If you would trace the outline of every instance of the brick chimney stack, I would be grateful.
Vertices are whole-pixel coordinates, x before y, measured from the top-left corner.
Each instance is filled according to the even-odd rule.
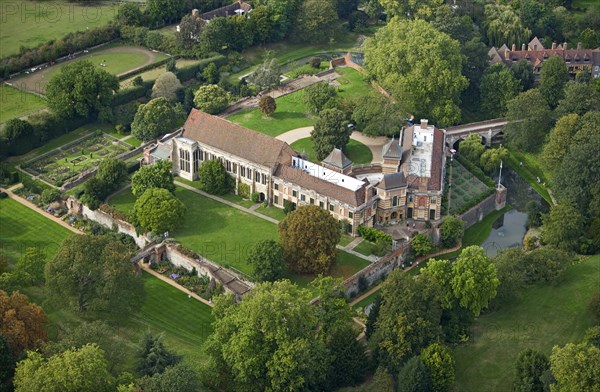
[[[428,123],[428,119],[421,119],[420,121],[420,125],[421,129],[427,129]]]
[[[526,51],[526,45],[527,44],[523,43],[521,49],[522,51]]]
[[[513,43],[512,46],[512,51],[515,52],[516,50],[516,44]]]
[[[556,42],[553,42],[552,45],[551,49],[554,50],[558,47],[557,46]]]
[[[577,50],[581,50],[582,48],[582,44],[583,43],[579,42],[577,44]]]
[[[199,10],[197,9],[193,9],[192,12],[192,16],[197,17],[200,15]]]
[[[563,45],[563,49],[566,50],[568,49],[568,45],[567,42],[564,42]]]
[[[506,49],[504,54],[505,60],[510,60],[510,50]]]

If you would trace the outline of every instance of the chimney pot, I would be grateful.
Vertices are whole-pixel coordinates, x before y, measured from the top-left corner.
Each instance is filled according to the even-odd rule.
[[[582,44],[583,43],[579,42],[577,44],[577,50],[581,50],[582,48]]]
[[[564,42],[563,45],[563,49],[566,50],[568,49],[568,45],[567,42]]]
[[[505,60],[510,60],[510,51],[507,49],[506,49],[504,54]]]
[[[553,42],[552,45],[552,50],[555,50],[557,46],[556,42]]]
[[[192,12],[192,16],[196,17],[199,16],[199,10],[197,9],[193,9]]]
[[[512,50],[513,52],[516,51],[516,44],[513,43],[512,46]]]
[[[524,51],[526,51],[526,44],[524,43],[523,42],[521,50]]]

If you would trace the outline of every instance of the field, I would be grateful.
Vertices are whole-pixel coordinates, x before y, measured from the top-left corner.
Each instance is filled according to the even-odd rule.
[[[361,164],[369,164],[372,160],[372,151],[365,145],[356,140],[350,139],[344,150],[345,155],[356,165]],[[307,154],[309,161],[319,163],[316,159],[312,141],[311,138],[304,138],[292,143],[291,146],[296,152],[304,152]]]
[[[532,348],[549,355],[553,346],[581,340],[585,330],[593,324],[587,308],[593,294],[598,291],[600,271],[600,256],[597,255],[569,268],[566,273],[564,281],[557,286],[542,285],[530,288],[519,302],[502,308],[498,311],[481,316],[472,327],[473,335],[469,342],[455,349],[456,369],[456,390],[467,392],[472,391],[506,391],[512,382],[514,361],[521,350]]]
[[[167,56],[161,53],[155,53],[142,47],[124,46],[112,46],[112,45],[87,54],[83,54],[72,60],[68,60],[59,64],[40,70],[28,75],[18,77],[12,80],[15,87],[23,90],[36,92],[43,95],[47,84],[55,75],[59,74],[60,70],[64,65],[79,61],[86,60],[100,68],[114,75],[118,75],[152,63],[165,59]]]
[[[62,38],[68,33],[85,30],[104,25],[113,19],[117,12],[118,2],[98,2],[88,5],[84,3],[76,3],[60,0],[50,2],[42,1],[21,0],[17,2],[2,2],[2,12],[0,20],[0,58],[19,53],[20,47],[30,48],[54,39]]]
[[[472,199],[476,197],[480,194],[486,191],[489,188],[456,160],[452,161],[452,179],[450,211],[451,214],[456,212],[459,207],[467,203]],[[447,171],[449,180],[450,177],[450,163],[448,163]]]
[[[45,100],[33,94],[18,90],[18,89],[2,84],[0,87],[0,123],[3,123],[11,119],[22,117],[45,108],[47,104]]]
[[[123,142],[116,142],[101,134],[88,138],[66,148],[62,147],[51,154],[40,159],[29,162],[23,168],[35,175],[39,175],[41,178],[58,186],[85,171],[96,167],[101,160],[114,157],[130,150],[131,146]]]
[[[61,242],[73,233],[67,229],[55,223],[49,219],[11,199],[0,200],[0,253],[6,256],[13,265],[17,261],[27,248],[34,247],[43,250],[49,259],[53,257]]]
[[[254,109],[244,110],[228,117],[228,120],[259,132],[272,136],[276,136],[292,129],[314,125],[317,117],[310,113],[303,100],[304,90],[299,91],[276,99],[277,107],[276,111],[269,117],[264,116],[258,109]],[[353,98],[366,95],[373,91],[372,87],[365,81],[363,75],[357,71],[351,68],[336,68],[336,71],[342,76],[336,80],[340,83],[338,91],[340,97],[347,98]]]

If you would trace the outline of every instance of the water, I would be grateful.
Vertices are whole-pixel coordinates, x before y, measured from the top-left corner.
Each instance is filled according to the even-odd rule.
[[[526,204],[532,200],[536,201],[542,205],[542,211],[548,211],[548,205],[542,197],[523,179],[515,172],[509,168],[503,168],[502,179],[502,183],[508,188],[507,197],[507,201],[513,208],[501,216],[494,223],[491,233],[481,246],[485,249],[488,256],[492,257],[496,256],[499,252],[507,248],[521,246],[523,238],[526,232],[527,214],[525,208]],[[497,174],[495,180],[497,182]]]

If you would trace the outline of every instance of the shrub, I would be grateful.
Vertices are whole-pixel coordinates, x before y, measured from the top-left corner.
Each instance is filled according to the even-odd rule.
[[[310,57],[309,62],[310,66],[314,68],[320,68],[320,66],[322,59],[319,57],[314,56],[316,57]]]
[[[392,242],[392,237],[388,234],[376,229],[360,225],[358,228],[358,234],[365,239],[371,242],[376,243],[378,239],[382,238],[381,239],[391,246]]]
[[[292,212],[296,209],[296,204],[288,200],[284,200],[283,204],[284,206],[284,212],[286,215]]]
[[[260,197],[259,193],[255,192],[251,194],[251,199],[254,203],[258,203],[260,198]]]
[[[240,182],[239,181],[238,188],[238,195],[242,197],[243,198],[248,199],[250,196],[250,186],[244,183]]]
[[[43,191],[42,192],[41,196],[42,202],[46,204],[51,203],[57,200],[61,196],[61,192],[57,189],[51,188],[53,189],[47,189]]]
[[[265,95],[260,98],[259,103],[259,110],[264,114],[268,116],[270,116],[276,109],[276,102],[274,98],[268,95]]]
[[[132,85],[137,87],[139,86],[143,86],[144,82],[142,77],[139,75],[135,77],[132,82]]]
[[[5,192],[0,192],[0,199],[3,199],[8,198],[8,194]]]

